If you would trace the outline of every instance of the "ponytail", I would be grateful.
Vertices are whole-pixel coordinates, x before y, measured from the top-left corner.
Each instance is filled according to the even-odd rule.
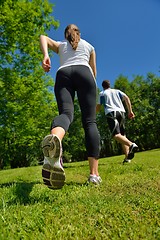
[[[78,46],[78,44],[80,40],[80,32],[77,26],[72,24],[71,24],[67,26],[65,30],[65,37],[69,42],[71,45],[74,51],[75,50],[76,50]]]

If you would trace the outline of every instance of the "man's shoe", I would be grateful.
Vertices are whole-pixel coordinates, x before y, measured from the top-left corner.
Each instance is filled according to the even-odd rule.
[[[129,151],[127,158],[129,160],[130,160],[134,158],[134,154],[136,150],[137,152],[138,146],[134,143],[130,146]]]
[[[125,158],[123,162],[123,164],[128,163],[132,162],[131,161],[131,159],[129,159]]]
[[[45,137],[42,142],[42,148],[44,156],[44,162],[42,170],[42,176],[44,184],[48,186],[49,188],[56,189],[62,188],[65,183],[65,175],[63,167],[61,163],[62,148],[60,139],[55,135],[51,134]]]

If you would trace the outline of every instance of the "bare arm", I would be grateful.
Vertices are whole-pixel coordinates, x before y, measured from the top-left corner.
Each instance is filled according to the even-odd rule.
[[[44,57],[42,64],[42,66],[45,72],[46,72],[50,71],[51,65],[50,57],[49,56],[48,52],[48,48],[52,49],[55,53],[58,53],[59,47],[59,43],[53,40],[46,36],[42,35],[40,37],[40,47]]]
[[[128,117],[131,119],[135,117],[135,115],[132,110],[131,102],[128,96],[126,94],[123,98],[126,104],[128,111]]]
[[[93,50],[90,56],[89,64],[91,67],[93,71],[93,72],[95,79],[97,74],[96,63],[96,54],[94,50]]]

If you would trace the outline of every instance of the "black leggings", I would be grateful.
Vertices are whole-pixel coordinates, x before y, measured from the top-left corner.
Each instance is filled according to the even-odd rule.
[[[76,91],[81,111],[82,117],[82,122],[85,133],[85,141],[88,157],[92,157],[97,158],[99,157],[99,148],[100,138],[96,122],[96,84],[93,76],[88,66],[80,65],[74,65],[70,66],[58,70],[56,77],[55,87],[54,89],[58,107],[59,112],[59,116],[55,117],[52,123],[51,128],[52,129],[56,127],[62,127],[66,132],[70,125],[73,120],[74,112],[74,101],[75,93]]]

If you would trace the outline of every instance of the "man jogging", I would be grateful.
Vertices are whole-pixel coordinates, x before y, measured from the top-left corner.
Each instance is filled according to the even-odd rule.
[[[122,145],[122,148],[125,155],[125,159],[124,159],[123,163],[127,162],[127,163],[131,161],[134,157],[134,152],[137,150],[138,146],[127,138],[125,134],[125,127],[124,123],[125,117],[125,112],[126,112],[123,104],[123,100],[125,102],[128,110],[128,116],[131,120],[135,117],[134,112],[133,114],[131,103],[129,97],[123,92],[117,89],[111,89],[110,86],[110,81],[105,79],[102,83],[103,91],[100,92],[99,97],[99,101],[97,105],[97,112],[99,111],[102,105],[104,106],[105,114],[107,118],[108,125],[112,135],[112,137]]]

